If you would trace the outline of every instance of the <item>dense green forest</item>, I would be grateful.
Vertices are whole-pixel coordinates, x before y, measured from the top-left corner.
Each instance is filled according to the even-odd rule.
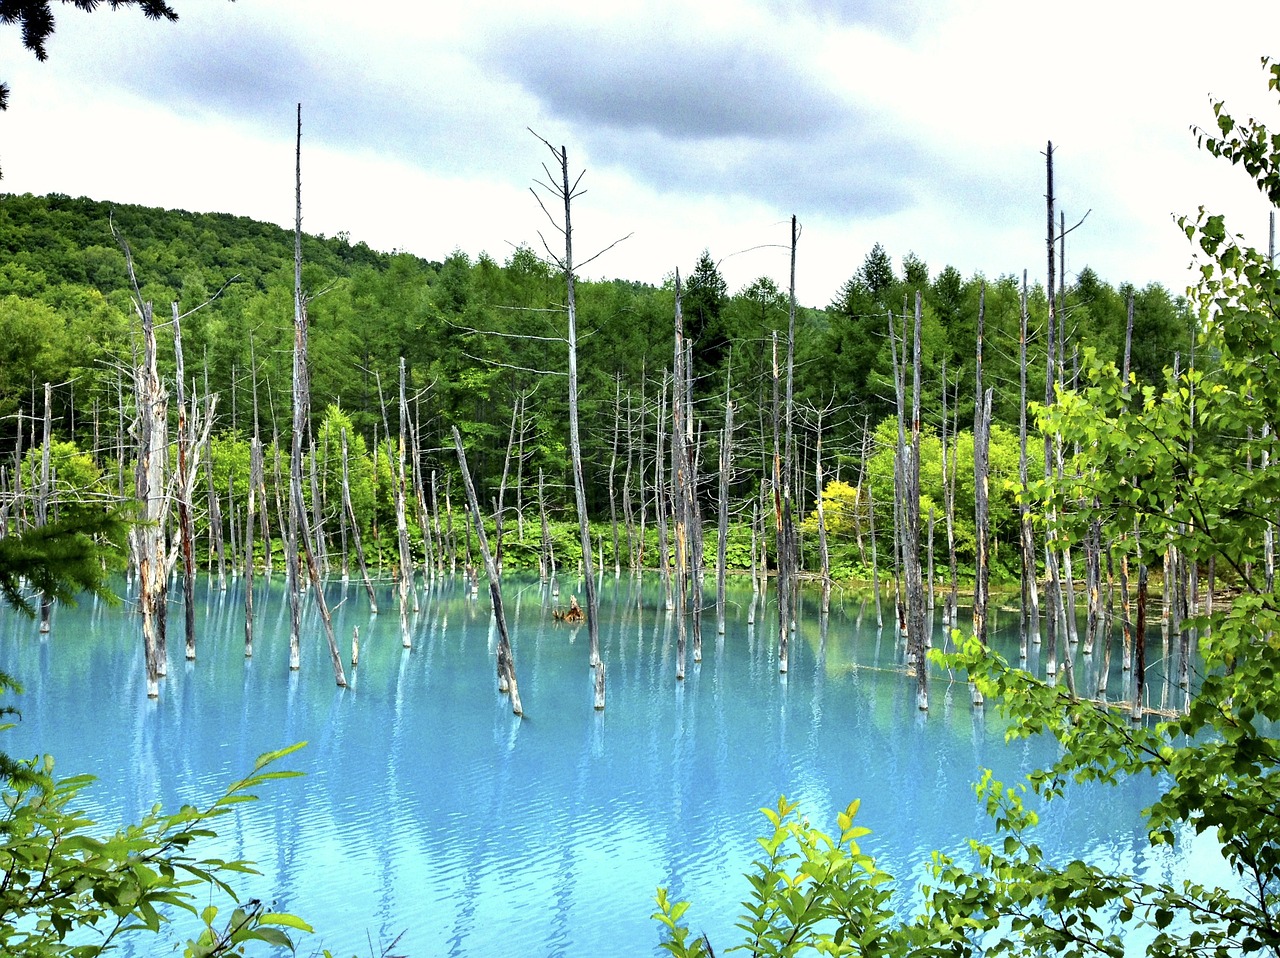
[[[288,444],[293,302],[293,233],[243,217],[150,208],[62,196],[3,195],[0,206],[0,444],[37,446],[44,412],[43,383],[52,383],[53,433],[94,458],[108,487],[127,474],[132,366],[139,332],[120,236],[131,249],[139,293],[162,323],[172,308],[185,315],[182,325],[189,393],[218,396],[214,442],[215,482],[223,490],[256,427],[266,444]],[[401,357],[423,475],[437,474],[442,485],[457,472],[448,432],[455,423],[462,431],[483,502],[492,504],[505,480],[508,507],[530,508],[540,478],[552,516],[571,513],[562,275],[526,246],[501,261],[456,251],[442,262],[375,250],[342,235],[303,237],[303,284],[309,297],[312,427],[326,475],[336,476],[338,454],[326,419],[350,425],[371,483],[382,490],[382,521],[389,520],[388,482],[378,483],[375,445],[396,429]],[[881,423],[894,411],[888,314],[902,314],[918,290],[923,296],[922,352],[925,434],[923,493],[934,504],[942,501],[939,443],[946,371],[948,414],[964,434],[973,417],[972,369],[980,298],[985,320],[984,380],[995,387],[992,468],[995,551],[1018,535],[1008,480],[1017,476],[1020,274],[964,277],[950,266],[935,270],[909,252],[898,262],[878,244],[856,263],[832,303],[795,309],[796,481],[801,516],[816,505],[815,458],[821,424],[822,471],[840,508],[839,489],[859,486],[866,465],[877,503],[891,502],[892,465]],[[594,519],[620,518],[625,494],[641,509],[652,488],[664,379],[672,364],[674,273],[660,286],[619,279],[577,282],[581,414],[589,509]],[[735,404],[731,492],[741,521],[758,493],[770,446],[774,335],[785,345],[790,305],[787,289],[765,275],[732,293],[708,250],[694,264],[675,264],[684,279],[682,307],[695,378],[693,393],[702,451],[699,499],[706,516],[714,516],[719,438],[726,398]],[[1118,362],[1132,299],[1133,368],[1140,382],[1154,382],[1191,345],[1192,321],[1185,302],[1157,284],[1111,286],[1086,267],[1058,290],[1067,371],[1086,346]],[[1028,397],[1044,398],[1046,290],[1029,288]],[[852,545],[861,519],[854,508],[852,520],[833,529],[836,568],[849,574],[865,567],[865,549]],[[972,560],[972,484],[961,471],[956,509],[962,560]],[[166,382],[174,376],[173,345],[160,330],[160,366]],[[370,492],[361,508],[372,526],[378,506]]]

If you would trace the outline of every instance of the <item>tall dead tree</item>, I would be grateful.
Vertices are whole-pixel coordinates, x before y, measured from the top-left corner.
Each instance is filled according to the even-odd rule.
[[[307,301],[302,284],[301,223],[301,104],[298,104],[296,138],[294,288],[294,336],[292,392],[293,408],[291,445],[288,544],[287,554],[290,604],[290,669],[295,670],[300,667],[301,591],[300,545],[327,638],[336,684],[345,688],[346,682],[340,653],[334,636],[331,619],[316,560],[302,488],[302,453],[304,434],[307,430],[309,410],[308,332]]]
[[[52,489],[52,383],[44,382],[44,411],[40,474],[35,505],[36,524],[43,527],[49,520],[48,512]],[[52,595],[41,593],[39,633],[46,634],[50,632],[53,601]],[[21,473],[21,459],[16,462],[16,470]]]
[[[1046,673],[1052,677],[1057,671],[1057,642],[1060,637],[1066,650],[1063,659],[1064,672],[1071,694],[1075,694],[1073,660],[1074,651],[1069,642],[1058,557],[1059,533],[1056,509],[1049,505],[1046,517],[1046,562],[1047,580],[1046,597],[1049,607],[1046,612],[1046,626],[1049,640],[1046,655]],[[1049,407],[1055,399],[1055,385],[1060,374],[1055,337],[1060,306],[1055,297],[1055,266],[1056,234],[1054,213],[1055,201],[1053,178],[1053,147],[1050,141],[1046,148],[1047,270],[1048,274],[1047,291],[1048,307],[1045,406]],[[1053,482],[1060,439],[1046,429],[1044,439],[1046,484]]]
[[[821,611],[823,615],[829,614],[830,605],[831,581],[830,556],[825,511],[823,501],[822,432],[823,409],[817,411],[814,478],[815,482],[815,508],[818,530],[821,579]]]
[[[605,702],[605,666],[599,652],[599,614],[597,593],[592,570],[592,548],[587,507],[579,425],[577,347],[576,284],[571,214],[572,200],[581,195],[580,185],[582,173],[570,184],[567,150],[564,146],[557,148],[545,139],[538,137],[552,154],[557,169],[558,177],[544,164],[546,180],[538,184],[563,205],[563,220],[559,221],[547,211],[537,191],[531,190],[546,215],[564,239],[564,253],[562,257],[553,251],[544,239],[544,247],[563,273],[566,285],[566,298],[570,450],[584,570],[584,590],[587,601],[586,613],[590,646],[590,663],[595,671],[594,706],[603,710]]]
[[[793,214],[791,218],[790,249],[789,311],[786,362],[785,394],[781,409],[781,438],[779,419],[779,399],[780,377],[777,352],[777,333],[773,334],[773,417],[774,449],[772,481],[775,511],[779,624],[779,671],[788,672],[789,658],[788,642],[795,616],[797,572],[799,557],[793,505],[794,457],[793,425],[794,385],[794,354],[796,307],[796,266],[799,231],[797,218]]]
[[[414,612],[418,611],[416,593],[413,586],[413,565],[410,549],[407,522],[407,499],[408,491],[406,469],[407,448],[406,433],[408,414],[406,391],[406,366],[404,357],[399,358],[399,429],[397,451],[396,491],[395,495],[398,551],[399,560],[398,575],[400,619],[403,648],[410,648],[412,643],[408,620],[408,605],[411,597],[414,604]]]
[[[717,558],[717,634],[724,635],[726,626],[726,599],[727,547],[729,516],[729,494],[732,463],[733,421],[733,404],[729,394],[729,385],[726,379],[725,406],[725,419],[720,442]]]
[[[198,408],[195,395],[191,396],[189,410],[184,386],[185,367],[181,333],[182,316],[177,302],[172,302],[172,327],[175,357],[175,395],[178,412],[177,433],[177,460],[174,481],[178,510],[180,545],[182,555],[185,622],[185,658],[192,661],[196,655],[195,602],[194,590],[195,582],[193,499],[201,452],[207,447],[217,397],[206,397],[206,406],[202,413]]]
[[[980,287],[977,327],[975,374],[975,407],[973,432],[975,491],[975,535],[976,559],[973,616],[974,635],[983,644],[987,644],[987,619],[989,595],[989,556],[990,534],[988,473],[989,451],[989,400],[983,391],[983,355],[985,312],[985,283]],[[975,705],[980,701],[980,694],[974,689]]]
[[[170,500],[166,483],[168,394],[159,377],[152,303],[143,299],[134,273],[131,252],[126,242],[116,233],[125,255],[127,271],[131,282],[134,307],[141,321],[142,354],[134,369],[136,422],[133,431],[136,438],[135,488],[141,514],[131,530],[131,544],[138,571],[139,596],[138,600],[142,621],[147,693],[151,699],[159,696],[158,680],[167,672],[165,640],[167,600],[167,565],[165,527]]]
[[[1022,601],[1020,623],[1020,655],[1026,659],[1029,639],[1038,644],[1040,640],[1039,625],[1039,589],[1030,503],[1028,458],[1027,399],[1027,355],[1028,333],[1027,274],[1024,269],[1020,299],[1019,356],[1020,378],[1019,423],[1019,473],[1020,491],[1018,508],[1020,525]]]
[[[906,501],[904,505],[905,533],[903,541],[907,594],[909,637],[916,657],[917,705],[920,710],[928,710],[928,665],[925,652],[927,646],[925,597],[920,559],[920,519],[921,367],[922,295],[917,289],[915,298],[912,358],[912,378],[911,439],[909,460],[904,462]],[[904,329],[903,360],[906,358]]]
[[[671,473],[670,484],[672,503],[673,592],[676,604],[676,680],[683,680],[685,675],[688,617],[691,611],[688,600],[690,588],[690,531],[688,525],[689,488],[692,482],[689,472],[686,421],[686,398],[685,351],[680,274],[678,269],[675,274],[671,424]]]

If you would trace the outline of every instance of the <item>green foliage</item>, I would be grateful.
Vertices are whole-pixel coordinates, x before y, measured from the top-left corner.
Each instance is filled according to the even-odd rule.
[[[173,814],[155,808],[138,823],[105,835],[95,832],[95,822],[74,807],[90,776],[54,780],[52,756],[23,762],[7,779],[2,793],[4,809],[0,816],[0,951],[16,958],[93,958],[141,935],[165,936],[184,911],[199,920],[198,932],[186,941],[182,954],[191,958],[245,953],[250,944],[293,948],[290,934],[312,930],[295,915],[270,911],[257,900],[240,905],[229,882],[239,875],[255,873],[251,862],[203,857],[196,851],[215,836],[212,826],[255,796],[251,792],[267,782],[300,774],[269,767],[301,746],[297,745],[260,756],[250,775],[231,784],[224,795],[203,809],[187,805]],[[219,906],[207,903],[214,893],[227,897],[235,908],[221,921]],[[14,687],[6,675],[1,684]]]
[[[895,915],[889,907],[891,878],[859,849],[857,840],[870,830],[853,824],[859,804],[856,800],[837,816],[838,837],[834,839],[811,825],[784,796],[775,807],[761,810],[773,827],[772,833],[758,839],[763,853],[746,877],[752,889],[736,926],[745,933],[744,941],[732,950],[743,950],[755,958],[790,956],[810,952],[822,955],[847,955],[879,952],[883,948]],[[665,888],[657,889],[658,910],[653,917],[670,931],[662,947],[676,958],[706,958],[715,954],[706,937],[691,938],[683,921],[689,902],[671,902]]]
[[[43,525],[0,537],[0,594],[6,603],[28,615],[35,614],[31,601],[22,589],[24,583],[58,602],[74,604],[78,593],[87,592],[109,601],[116,601],[107,584],[108,574],[119,567],[127,534],[128,524],[119,514],[92,507],[68,506],[60,516]]]

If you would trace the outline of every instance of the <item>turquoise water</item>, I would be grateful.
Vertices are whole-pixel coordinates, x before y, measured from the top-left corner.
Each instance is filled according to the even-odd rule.
[[[703,662],[675,681],[675,638],[656,580],[601,580],[601,643],[608,670],[607,710],[593,711],[586,631],[552,621],[553,599],[537,581],[508,579],[504,594],[526,718],[517,720],[496,690],[488,590],[473,598],[459,580],[434,585],[411,620],[413,648],[404,650],[389,584],[381,590],[382,616],[370,616],[359,584],[332,584],[327,591],[345,660],[353,627],[360,628],[361,656],[345,690],[336,688],[320,624],[313,611],[304,621],[303,669],[289,673],[285,592],[279,576],[268,589],[258,583],[255,656],[243,657],[243,595],[237,582],[224,592],[200,583],[197,662],[182,659],[181,605],[171,606],[169,673],[157,702],[146,699],[139,618],[96,602],[55,612],[53,634],[41,638],[34,622],[0,612],[0,667],[23,682],[22,721],[2,745],[15,756],[52,752],[60,773],[98,776],[84,803],[107,826],[134,819],[154,804],[208,803],[263,752],[305,739],[310,744],[286,762],[306,776],[272,785],[219,830],[220,853],[256,859],[263,876],[244,881],[242,891],[304,915],[319,933],[303,950],[367,955],[401,935],[396,952],[413,955],[654,955],[660,938],[651,914],[656,885],[695,902],[687,918],[722,951],[737,938],[733,925],[765,821],[757,811],[783,794],[798,801],[813,824],[833,829],[835,812],[861,797],[860,822],[873,830],[861,845],[902,881],[905,902],[935,848],[958,850],[967,836],[987,831],[970,787],[985,766],[1010,781],[1046,760],[1051,743],[1006,743],[994,710],[973,710],[966,687],[935,671],[928,715],[920,713],[891,627],[877,635],[873,613],[858,598],[837,595],[827,621],[810,598],[801,609],[787,676],[778,674],[774,608],[749,619],[750,585],[731,587],[727,632],[716,637],[713,610],[706,617]],[[1153,782],[1129,782],[1116,789],[1081,788],[1050,808],[1042,837],[1047,847],[1161,874],[1182,868],[1172,853],[1147,849],[1137,810],[1155,795]],[[1014,613],[997,615],[995,641],[1016,658]],[[1123,691],[1118,664],[1110,689]],[[1148,660],[1159,659],[1158,632]]]

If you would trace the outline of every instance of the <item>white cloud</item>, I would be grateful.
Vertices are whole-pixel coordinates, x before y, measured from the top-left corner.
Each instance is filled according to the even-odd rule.
[[[364,8],[325,0],[195,4],[187,0],[179,24],[147,23],[134,12],[60,13],[45,65],[21,51],[14,28],[0,32],[0,49],[13,90],[11,110],[0,118],[1,188],[235,213],[291,223],[294,103],[304,102],[304,199],[307,228],[440,258],[456,247],[504,258],[511,243],[538,243],[541,213],[527,191],[546,157],[526,126],[569,148],[571,160],[589,169],[577,223],[584,249],[636,234],[588,271],[656,282],[709,247],[735,289],[763,272],[785,279],[787,219],[795,211],[804,223],[799,272],[801,301],[823,305],[877,240],[898,260],[912,250],[936,270],[950,263],[966,274],[1043,273],[1044,142],[1056,142],[1058,198],[1071,221],[1090,215],[1068,243],[1068,270],[1088,264],[1112,282],[1158,280],[1180,292],[1190,253],[1171,216],[1204,205],[1232,214],[1234,226],[1265,242],[1266,209],[1236,172],[1196,152],[1189,125],[1211,121],[1208,95],[1226,97],[1242,113],[1276,111],[1258,64],[1261,43],[1280,34],[1280,8],[1254,0],[1209,17],[1201,4],[1086,1],[1061,9],[1004,0],[938,3],[737,2],[702,5],[658,1],[618,9],[561,0],[536,8],[490,0],[430,9],[405,1]]]

